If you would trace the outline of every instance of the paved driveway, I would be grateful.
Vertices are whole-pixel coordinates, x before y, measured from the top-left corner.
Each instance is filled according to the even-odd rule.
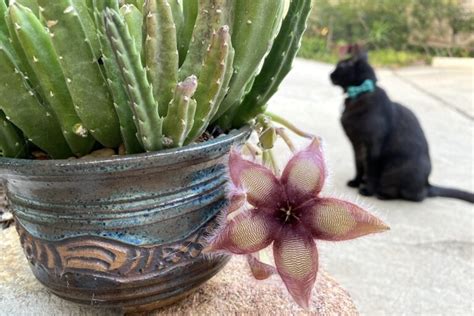
[[[358,201],[367,206],[390,224],[392,229],[389,233],[364,239],[341,243],[320,243],[320,262],[353,296],[362,315],[472,315],[474,311],[473,299],[474,279],[474,208],[466,203],[443,198],[430,199],[420,204],[399,201],[387,202],[357,196],[356,192],[345,186],[346,181],[353,176],[354,170],[350,145],[343,132],[339,122],[343,99],[341,89],[331,86],[328,79],[332,66],[298,59],[291,75],[287,79],[276,98],[272,101],[271,110],[288,118],[302,128],[320,135],[325,139],[327,156],[331,169],[331,181],[325,193]],[[380,85],[387,90],[392,99],[401,102],[413,110],[419,118],[429,141],[434,169],[431,179],[432,183],[453,186],[474,191],[473,174],[473,69],[439,69],[421,67],[404,69],[394,72],[390,70],[378,70]],[[278,154],[283,160],[288,156],[282,152]]]

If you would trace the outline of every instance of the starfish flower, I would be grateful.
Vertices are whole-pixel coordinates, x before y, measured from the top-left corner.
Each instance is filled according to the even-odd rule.
[[[247,201],[253,208],[243,211],[228,221],[220,231],[212,240],[208,251],[226,251],[235,254],[247,255],[254,274],[257,278],[263,279],[272,272],[272,267],[258,261],[258,252],[272,244],[276,271],[281,277],[291,295],[301,307],[308,308],[318,269],[318,254],[315,240],[339,241],[351,239],[372,233],[384,231],[390,229],[383,222],[356,205],[339,199],[319,197],[326,178],[326,168],[319,140],[314,139],[308,147],[294,156],[288,163],[280,177],[275,176],[270,170],[259,164],[246,160],[236,151],[232,151],[229,160],[229,168],[231,180],[238,192],[245,192]],[[232,196],[232,211],[242,204],[242,193]]]

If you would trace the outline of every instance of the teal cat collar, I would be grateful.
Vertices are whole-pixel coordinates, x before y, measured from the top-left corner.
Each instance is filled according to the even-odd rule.
[[[351,98],[356,98],[360,95],[367,92],[371,92],[375,91],[375,84],[373,80],[369,79],[367,79],[359,86],[352,86],[348,87],[347,92],[348,97]]]

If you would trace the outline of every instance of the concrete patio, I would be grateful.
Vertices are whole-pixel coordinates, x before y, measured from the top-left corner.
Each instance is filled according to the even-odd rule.
[[[293,71],[272,102],[271,111],[284,116],[302,128],[322,136],[325,140],[327,157],[331,170],[330,184],[326,189],[325,194],[340,196],[361,202],[391,225],[392,230],[386,234],[343,243],[320,243],[320,263],[328,271],[350,292],[362,315],[471,315],[474,311],[473,299],[474,289],[474,210],[472,205],[454,200],[440,198],[427,200],[420,204],[399,201],[385,202],[358,196],[355,191],[345,186],[346,181],[354,175],[351,147],[339,123],[343,97],[340,89],[332,86],[327,78],[334,66],[309,61],[297,60]],[[473,67],[457,68],[443,68],[417,67],[398,70],[378,70],[379,84],[386,89],[392,99],[401,102],[413,110],[419,118],[429,141],[434,169],[431,179],[432,183],[474,191],[473,162],[473,81],[474,71]],[[280,153],[283,160],[287,154]]]

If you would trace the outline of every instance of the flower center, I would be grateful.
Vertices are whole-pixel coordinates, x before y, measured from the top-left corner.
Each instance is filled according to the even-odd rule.
[[[284,224],[292,224],[300,221],[300,219],[295,209],[291,206],[287,206],[280,209],[279,216],[280,221]]]

